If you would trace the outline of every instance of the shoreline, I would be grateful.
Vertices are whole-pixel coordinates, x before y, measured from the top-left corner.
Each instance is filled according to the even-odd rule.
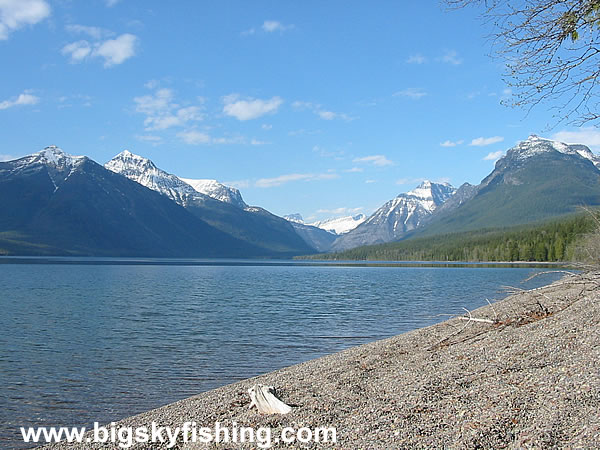
[[[0,255],[0,264],[44,264],[67,265],[164,265],[187,266],[311,266],[402,267],[462,267],[485,268],[489,267],[556,268],[573,268],[578,263],[568,262],[506,261],[426,261],[362,260],[344,260],[301,258],[282,259],[205,258],[176,258],[132,257],[82,256],[26,256]]]
[[[468,321],[457,318],[386,339],[366,344],[225,386],[116,422],[116,426],[139,427],[156,422],[163,426],[177,427],[188,421],[195,421],[200,426],[213,426],[216,421],[225,426],[270,427],[275,433],[285,427],[336,427],[338,443],[325,448],[506,447],[600,447],[600,420],[597,413],[600,406],[600,273],[587,273],[568,277],[543,287],[511,295],[493,304],[470,312],[472,317],[493,322]],[[275,386],[281,399],[295,408],[288,415],[262,415],[248,408],[250,401],[247,389],[258,383]],[[256,448],[256,444],[214,446],[179,442],[177,448]],[[44,448],[108,448],[100,444],[69,444],[62,442]],[[153,448],[149,444],[135,444],[132,448]]]

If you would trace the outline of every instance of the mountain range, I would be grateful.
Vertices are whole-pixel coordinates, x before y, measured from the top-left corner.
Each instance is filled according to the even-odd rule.
[[[452,232],[529,223],[570,213],[582,205],[593,206],[600,205],[600,159],[584,145],[570,145],[533,136],[510,149],[496,163],[494,170],[477,185],[465,183],[457,189],[446,183],[423,181],[419,186],[388,201],[368,217],[357,215],[306,224],[299,215],[279,217],[259,207],[246,204],[239,190],[210,179],[183,179],[159,168],[150,160],[127,151],[121,152],[103,166],[84,156],[71,156],[54,146],[20,159],[0,163],[0,206],[5,213],[0,216],[0,252],[6,254],[40,255],[74,255],[204,257],[281,257],[318,252],[339,251],[359,246]]]
[[[574,212],[581,206],[600,206],[600,159],[584,145],[570,145],[532,135],[507,151],[505,155],[496,162],[494,170],[476,186],[466,183],[456,189],[448,185],[425,181],[416,190],[400,195],[383,206],[358,227],[333,242],[331,250],[340,251],[364,245],[383,243],[414,237],[530,223]]]

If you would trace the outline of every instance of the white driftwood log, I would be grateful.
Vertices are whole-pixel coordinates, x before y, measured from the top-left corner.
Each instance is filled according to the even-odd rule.
[[[288,414],[292,409],[291,407],[283,402],[274,395],[274,386],[267,386],[260,384],[256,384],[248,390],[251,400],[250,409],[255,405],[259,412],[263,414]]]

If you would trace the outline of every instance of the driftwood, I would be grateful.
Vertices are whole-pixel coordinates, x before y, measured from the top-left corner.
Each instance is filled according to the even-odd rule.
[[[260,384],[256,384],[248,390],[251,400],[250,409],[254,406],[258,409],[259,413],[266,414],[288,414],[292,409],[291,407],[283,402],[274,395],[274,386],[267,386]]]

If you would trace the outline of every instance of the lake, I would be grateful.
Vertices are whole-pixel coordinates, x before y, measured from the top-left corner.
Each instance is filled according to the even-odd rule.
[[[473,309],[505,296],[500,286],[533,287],[548,283],[560,275],[543,275],[523,285],[522,280],[543,269],[475,266],[439,267],[379,264],[322,264],[281,261],[162,260],[31,258],[0,258],[0,447],[19,446],[21,426],[88,426],[95,421],[106,423],[151,409],[225,384],[444,320],[443,314],[464,313],[463,308]]]

